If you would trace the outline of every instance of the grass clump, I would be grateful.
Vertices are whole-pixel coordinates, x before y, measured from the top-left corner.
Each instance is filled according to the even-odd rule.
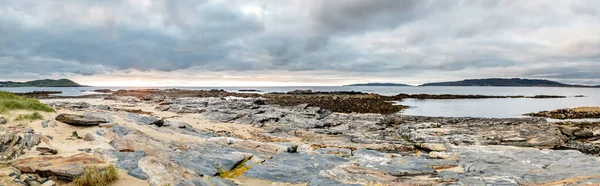
[[[77,178],[73,181],[74,185],[79,186],[106,186],[113,181],[117,180],[119,176],[118,173],[117,168],[113,165],[109,166],[103,170],[99,170],[95,167],[87,167],[84,173],[81,177]]]
[[[17,116],[14,120],[17,121],[27,120],[31,121],[35,120],[39,120],[43,119],[43,117],[40,113],[36,112],[35,112],[31,114],[21,114]]]
[[[18,96],[12,93],[3,91],[0,91],[0,113],[4,113],[13,110],[27,110],[36,111],[51,112],[55,112],[55,110],[51,107],[40,102],[36,99],[28,98],[20,96]]]
[[[217,173],[216,176],[223,178],[231,179],[242,175],[250,169],[253,167],[250,165],[246,165],[247,161],[251,158],[245,158],[245,159],[235,165],[232,169],[228,171],[224,170],[218,166],[212,165],[217,169]]]

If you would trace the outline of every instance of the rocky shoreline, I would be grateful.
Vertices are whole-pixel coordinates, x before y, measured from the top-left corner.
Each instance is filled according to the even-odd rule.
[[[600,107],[579,107],[577,108],[572,108],[560,109],[549,111],[544,111],[533,113],[529,113],[523,115],[527,115],[525,116],[540,117],[558,119],[600,119]]]
[[[39,180],[48,178],[59,184],[65,183],[82,174],[82,167],[103,167],[111,163],[123,171],[124,178],[148,185],[359,185],[552,185],[559,184],[581,185],[600,182],[600,162],[597,157],[599,152],[600,126],[594,123],[550,123],[541,118],[485,118],[408,116],[381,110],[376,113],[362,113],[355,110],[369,110],[371,105],[389,102],[388,98],[379,95],[351,92],[330,94],[326,93],[303,92],[261,95],[220,91],[127,90],[90,98],[43,99],[58,112],[45,114],[47,120],[19,123],[7,118],[1,138],[2,146],[0,154],[12,164],[0,171],[10,172],[9,183],[0,180],[0,184],[19,183],[14,175],[28,175]],[[352,107],[354,102],[365,105],[351,110],[333,111],[337,108]],[[117,182],[113,185],[132,185],[132,183]]]

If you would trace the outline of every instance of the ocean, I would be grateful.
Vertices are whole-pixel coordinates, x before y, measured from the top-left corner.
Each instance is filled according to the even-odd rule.
[[[567,96],[567,98],[547,99],[514,98],[498,99],[465,99],[443,100],[427,100],[405,99],[397,103],[411,107],[402,113],[408,115],[433,116],[462,117],[493,117],[498,118],[521,117],[525,113],[583,106],[600,106],[600,88],[572,88],[540,87],[386,87],[364,86],[319,86],[317,87],[151,87],[156,89],[176,88],[181,89],[200,90],[223,89],[228,91],[237,92],[238,90],[249,89],[260,90],[264,92],[286,92],[298,89],[307,89],[315,91],[357,91],[387,95],[396,95],[401,93],[412,94],[454,94],[501,95],[511,96],[518,95],[528,96],[541,95],[556,95]],[[0,90],[12,92],[51,91],[62,91],[64,96],[70,96],[88,94],[92,94],[91,90],[108,88],[112,90],[131,89],[140,89],[140,87],[22,87],[17,88],[0,88]],[[574,97],[577,95],[582,95],[585,97]]]

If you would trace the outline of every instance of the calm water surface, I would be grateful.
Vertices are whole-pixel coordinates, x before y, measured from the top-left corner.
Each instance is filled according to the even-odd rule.
[[[415,94],[466,94],[489,95],[521,95],[525,96],[544,95],[556,95],[567,96],[567,98],[557,99],[537,99],[517,98],[495,99],[470,99],[448,100],[426,100],[406,99],[398,103],[412,107],[404,111],[404,114],[411,115],[434,116],[442,116],[457,117],[461,116],[480,117],[522,117],[521,114],[546,110],[584,106],[600,106],[600,88],[557,88],[535,87],[385,87],[337,86],[335,87],[158,87],[159,89],[170,88],[177,88],[195,90],[223,89],[229,91],[237,91],[243,89],[253,89],[260,90],[264,92],[285,92],[300,89],[309,89],[315,91],[357,91],[381,94],[382,95],[395,95],[400,93]],[[48,91],[62,91],[64,95],[71,96],[75,95],[92,94],[91,90],[103,88],[108,88],[113,90],[126,89],[139,89],[139,87],[134,88],[130,87],[77,87],[57,88],[35,87],[22,87],[18,88],[0,88],[0,90],[13,92]],[[586,97],[573,97],[577,95],[583,95]]]

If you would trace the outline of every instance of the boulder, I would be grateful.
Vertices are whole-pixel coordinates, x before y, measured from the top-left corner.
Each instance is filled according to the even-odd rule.
[[[139,125],[148,125],[153,124],[156,122],[160,121],[158,118],[140,114],[132,113],[128,113],[126,120],[133,122]]]
[[[40,143],[41,139],[40,135],[31,133],[27,133],[22,136],[15,134],[11,133],[7,133],[0,136],[0,160],[10,160],[22,155],[25,151],[30,149]]]
[[[92,135],[94,134],[88,133],[84,136],[83,140],[86,141],[95,141],[95,137]]]
[[[105,119],[97,117],[86,115],[65,114],[60,114],[55,118],[57,121],[71,125],[78,126],[89,126],[98,125],[102,123],[106,123],[109,122]]]
[[[142,151],[130,152],[119,152],[112,150],[108,150],[106,154],[116,159],[115,163],[118,168],[122,169],[127,170],[128,174],[139,179],[145,180],[148,179],[148,175],[145,174],[138,166],[138,161],[147,155]]]
[[[0,124],[6,124],[7,122],[7,121],[4,117],[0,117]]]
[[[13,166],[23,173],[34,173],[44,177],[56,176],[57,179],[67,181],[71,181],[75,178],[79,176],[83,175],[86,168],[91,167],[103,168],[105,166],[105,162],[98,158],[90,155],[84,154],[79,154],[68,157],[56,156],[45,156],[21,158],[17,159],[12,162],[12,167]]]

